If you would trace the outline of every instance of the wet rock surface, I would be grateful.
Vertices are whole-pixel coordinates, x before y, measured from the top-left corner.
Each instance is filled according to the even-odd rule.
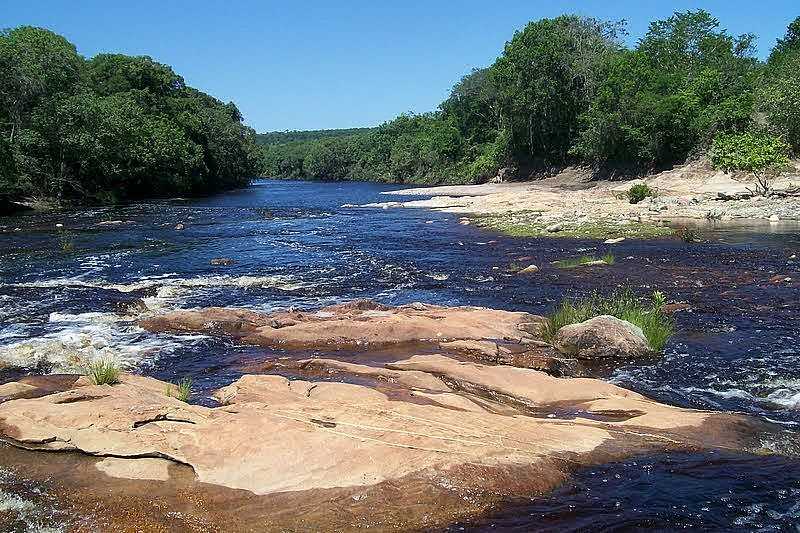
[[[365,385],[287,379],[277,375],[247,375],[214,393],[222,405],[214,408],[186,404],[166,395],[166,382],[127,374],[116,386],[95,386],[76,379],[68,390],[0,403],[0,432],[7,443],[27,450],[77,452],[102,459],[94,469],[115,480],[159,480],[168,487],[161,490],[169,501],[169,484],[185,483],[187,474],[205,490],[196,493],[197,510],[188,510],[182,520],[187,524],[198,517],[218,521],[234,507],[247,508],[232,530],[305,528],[349,530],[369,526],[379,530],[436,527],[479,513],[505,498],[535,495],[560,484],[575,467],[657,450],[746,447],[757,426],[739,415],[688,410],[663,405],[624,389],[595,379],[558,379],[534,370],[463,362],[439,355],[422,355],[376,368],[317,358],[305,364],[376,378],[406,392],[404,397]],[[297,506],[318,511],[298,512]],[[178,476],[172,467],[186,470]]]
[[[246,310],[223,308],[211,308],[178,311],[142,320],[139,325],[148,330],[159,332],[197,332],[235,336],[245,343],[268,347],[279,347],[287,349],[316,349],[321,350],[366,349],[424,343],[434,345],[454,341],[482,341],[511,344],[529,344],[537,341],[546,321],[543,317],[522,312],[514,312],[475,307],[447,307],[417,303],[394,307],[366,300],[358,300],[332,306],[315,311],[293,311],[264,314]],[[475,351],[486,353],[484,348]]]

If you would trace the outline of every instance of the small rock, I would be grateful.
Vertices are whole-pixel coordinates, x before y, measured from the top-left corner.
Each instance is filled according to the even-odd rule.
[[[235,263],[233,259],[221,257],[219,258],[214,258],[209,261],[210,265],[217,266],[229,266]]]
[[[778,222],[780,221],[780,217],[778,215],[774,214],[770,216],[768,220],[771,222]]]
[[[181,223],[179,223],[173,228],[176,230],[180,231],[185,229],[185,225]]]
[[[58,228],[62,228],[63,226],[63,224],[59,223],[55,224],[55,227]]]
[[[604,244],[616,244],[621,242],[625,240],[625,238],[624,237],[620,237],[618,238],[610,238],[604,241]]]
[[[517,272],[517,274],[532,274],[540,271],[539,267],[533,264],[530,265]]]
[[[563,224],[559,223],[556,223],[546,227],[546,231],[556,233],[554,232],[559,232],[563,230]]]
[[[459,224],[464,225],[470,225],[471,221],[467,218],[462,218],[460,219],[459,220]]]

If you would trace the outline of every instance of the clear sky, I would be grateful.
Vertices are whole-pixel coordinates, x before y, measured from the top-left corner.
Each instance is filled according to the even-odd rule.
[[[445,98],[453,84],[473,67],[491,64],[513,32],[532,20],[571,12],[609,20],[628,19],[631,43],[645,33],[649,21],[669,16],[675,10],[704,8],[712,12],[732,34],[752,32],[758,35],[759,56],[764,57],[791,20],[800,15],[799,0],[658,1],[640,0],[609,1],[467,0],[341,0],[295,1],[130,0],[123,2],[88,0],[0,0],[0,28],[25,24],[45,27],[65,36],[87,57],[106,51],[148,56],[172,66],[188,83],[223,100],[233,100],[241,110],[247,123],[258,131],[335,128],[376,125],[406,111],[422,112],[432,110]]]

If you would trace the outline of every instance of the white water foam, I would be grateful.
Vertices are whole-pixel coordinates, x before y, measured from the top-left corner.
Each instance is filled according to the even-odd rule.
[[[0,488],[0,513],[9,515],[12,518],[24,524],[26,533],[55,533],[63,531],[62,529],[43,525],[39,522],[37,516],[39,510],[35,503],[21,497],[4,491]]]

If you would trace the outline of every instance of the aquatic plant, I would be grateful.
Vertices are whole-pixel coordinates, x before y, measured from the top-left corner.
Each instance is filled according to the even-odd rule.
[[[74,244],[73,237],[72,233],[59,227],[58,234],[59,246],[63,252],[72,252],[74,249]]]
[[[94,385],[101,385],[105,384],[112,385],[119,383],[120,369],[118,365],[115,361],[106,359],[98,359],[89,364],[85,370],[85,374],[91,381]]]
[[[627,196],[631,204],[636,204],[648,197],[655,197],[655,190],[651,188],[646,184],[641,183],[632,186],[627,192]]]
[[[567,259],[556,261],[553,263],[557,268],[568,269],[586,265],[593,265],[601,263],[605,263],[607,265],[612,265],[615,261],[615,256],[609,252],[598,258],[591,255],[585,255],[580,257]]]
[[[173,386],[172,384],[167,387],[166,394],[169,397],[173,397],[183,402],[188,402],[190,396],[191,398],[193,382],[191,378],[185,377],[178,382],[178,384]]]
[[[686,226],[681,226],[675,230],[675,236],[687,243],[695,243],[700,242],[701,238],[700,230]]]
[[[641,328],[650,347],[656,351],[661,351],[674,333],[674,323],[664,310],[666,299],[664,294],[659,291],[654,292],[649,302],[645,303],[638,299],[630,289],[615,291],[607,297],[595,292],[591,296],[581,299],[564,299],[549,317],[549,323],[543,334],[545,340],[551,343],[558,330],[567,325],[579,323],[601,315],[610,315],[629,322]]]

